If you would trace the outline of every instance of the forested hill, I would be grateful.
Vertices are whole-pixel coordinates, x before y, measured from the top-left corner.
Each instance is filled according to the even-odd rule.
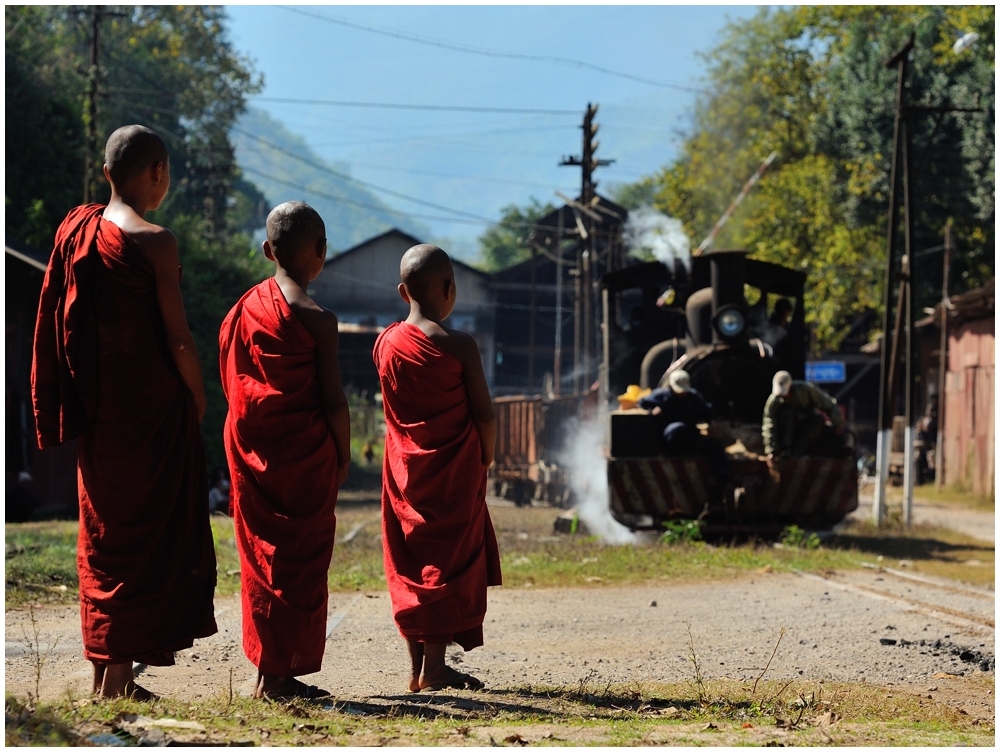
[[[350,166],[344,163],[328,164],[311,149],[304,139],[289,131],[284,125],[261,110],[251,107],[239,119],[231,134],[237,162],[245,177],[263,192],[271,206],[289,200],[302,200],[316,208],[326,223],[329,248],[331,253],[345,250],[368,238],[395,227],[419,238],[430,238],[430,232],[423,224],[404,215],[395,213],[372,191],[350,179]]]

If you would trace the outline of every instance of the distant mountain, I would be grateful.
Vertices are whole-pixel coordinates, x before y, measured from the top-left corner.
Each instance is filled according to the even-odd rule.
[[[314,207],[325,220],[330,254],[342,251],[394,227],[418,238],[431,239],[431,233],[425,225],[406,216],[392,213],[391,208],[365,187],[338,175],[351,177],[348,165],[342,163],[328,164],[312,150],[305,140],[286,129],[284,125],[260,109],[251,107],[240,119],[232,134],[237,163],[244,172],[245,177],[262,191],[272,206],[290,200],[302,200]]]

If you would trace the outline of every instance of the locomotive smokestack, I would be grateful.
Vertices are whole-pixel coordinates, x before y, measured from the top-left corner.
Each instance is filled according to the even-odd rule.
[[[734,338],[745,334],[745,319],[748,308],[744,292],[746,250],[725,250],[705,254],[709,257],[711,266],[712,304],[713,332],[713,342],[719,343],[728,341],[731,345]],[[733,324],[732,334],[726,337],[725,326],[721,332],[718,318],[722,309],[736,309],[743,319],[738,332]],[[726,318],[733,320],[733,313]]]
[[[711,264],[711,282],[713,291],[712,308],[713,315],[717,313],[720,308],[726,305],[746,306],[746,301],[743,289],[745,274],[745,259],[747,252],[743,250],[728,250],[726,251],[717,251],[707,254]]]

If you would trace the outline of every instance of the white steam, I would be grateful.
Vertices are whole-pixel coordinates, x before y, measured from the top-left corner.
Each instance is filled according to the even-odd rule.
[[[649,250],[657,260],[671,266],[674,259],[680,259],[685,266],[689,268],[691,242],[684,232],[681,220],[670,217],[648,206],[643,206],[636,210],[630,211],[625,226],[625,243],[630,251]]]
[[[636,539],[633,533],[612,518],[609,509],[606,462],[603,450],[603,430],[598,420],[569,423],[566,432],[566,441],[558,458],[559,463],[566,469],[569,483],[576,497],[576,509],[579,519],[584,523],[591,533],[600,537],[606,542],[616,544],[634,543]]]

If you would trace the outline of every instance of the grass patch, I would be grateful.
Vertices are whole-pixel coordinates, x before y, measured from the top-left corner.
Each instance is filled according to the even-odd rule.
[[[231,518],[224,516],[212,516],[211,524],[215,546],[217,565],[217,594],[222,596],[237,594],[240,590],[240,565],[238,553],[236,549],[235,532]]]
[[[995,586],[995,547],[991,545],[950,530],[920,525],[908,529],[898,524],[877,528],[869,522],[851,524],[828,544],[855,552],[861,560],[923,574],[991,588]]]
[[[23,605],[27,603],[67,603],[76,601],[78,589],[76,559],[78,524],[74,522],[57,521],[53,522],[33,522],[17,524],[5,523],[5,602],[7,607]]]
[[[369,746],[389,744],[411,746],[642,746],[658,744],[677,746],[850,745],[993,746],[994,724],[977,720],[946,705],[889,688],[847,683],[717,681],[706,684],[704,699],[699,700],[690,683],[593,686],[583,679],[574,687],[525,686],[460,695],[437,694],[371,698],[367,702],[269,703],[245,698],[219,697],[193,705],[165,699],[149,704],[123,700],[100,702],[66,700],[35,708],[7,695],[7,744],[75,745],[114,738],[127,744],[253,744],[285,746]],[[197,724],[194,728],[149,730],[137,716],[153,719],[169,718]]]
[[[553,524],[559,510],[543,508],[492,507],[491,512],[498,537],[506,586],[545,587],[627,585],[667,579],[674,583],[720,580],[759,570],[792,571],[844,570],[867,564],[879,564],[983,586],[995,585],[995,548],[952,531],[918,526],[907,529],[900,526],[876,528],[867,522],[854,523],[816,547],[800,545],[775,546],[771,541],[755,540],[730,544],[715,544],[694,540],[614,546],[592,537],[553,534]],[[77,522],[40,522],[6,525],[6,606],[15,607],[34,602],[71,603],[78,599],[75,562]],[[343,503],[338,509],[338,533],[329,575],[330,589],[335,592],[384,590],[385,585],[378,503]],[[239,592],[239,565],[231,519],[223,517],[211,518],[218,564],[218,595],[230,595]]]

